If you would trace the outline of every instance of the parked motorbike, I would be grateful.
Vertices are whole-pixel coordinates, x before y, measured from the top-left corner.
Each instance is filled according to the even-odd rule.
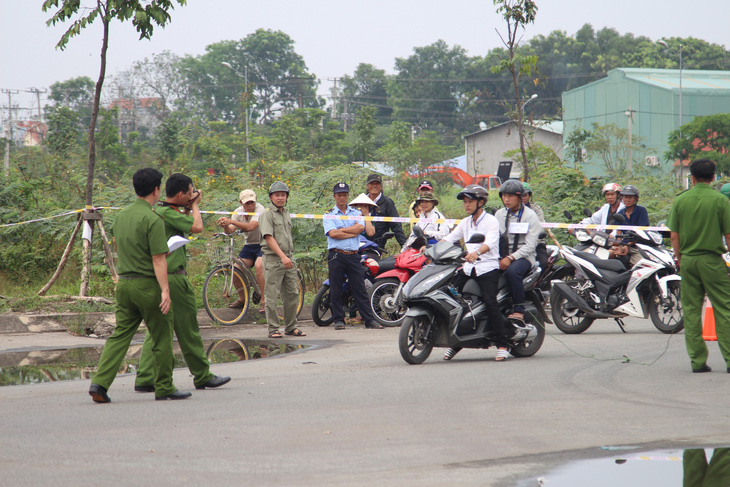
[[[421,364],[428,358],[434,347],[467,348],[488,348],[495,345],[495,338],[487,319],[486,307],[481,298],[481,289],[475,280],[468,280],[460,294],[450,283],[463,263],[465,254],[459,246],[446,241],[440,241],[426,250],[424,254],[432,261],[406,283],[403,289],[403,300],[408,309],[399,334],[399,349],[402,357],[408,364]],[[507,327],[512,336],[508,339],[511,354],[516,357],[533,356],[541,348],[545,335],[544,322],[547,318],[535,285],[540,273],[539,267],[535,266],[524,279],[526,304],[524,326],[511,320]],[[512,307],[511,296],[505,278],[500,278],[498,300],[502,313],[506,314]],[[483,235],[474,233],[467,243],[481,243],[485,239]]]
[[[360,245],[358,251],[361,256],[361,261],[365,269],[365,281],[366,289],[370,287],[374,281],[376,275],[380,272],[389,270],[394,268],[396,259],[392,258],[381,259],[383,251],[377,244],[361,236],[360,237]],[[315,296],[312,305],[312,320],[319,326],[330,326],[334,321],[331,310],[330,293],[330,285],[329,278],[325,280]],[[354,298],[351,291],[348,278],[343,285],[342,300],[343,306],[346,311],[354,309]]]
[[[683,318],[680,298],[681,278],[677,273],[671,252],[663,246],[663,237],[656,232],[640,230],[630,230],[620,237],[634,243],[642,259],[628,271],[621,261],[614,259],[602,259],[596,255],[564,246],[560,255],[577,269],[576,276],[586,276],[567,282],[556,280],[552,282],[551,303],[552,318],[559,330],[568,334],[578,334],[588,329],[596,319],[614,319],[622,331],[626,331],[622,318],[629,316],[643,318],[650,317],[655,327],[663,333],[677,333],[683,329]],[[592,241],[598,248],[605,248],[620,241],[610,237],[606,232],[594,231]]]
[[[400,326],[404,320],[407,309],[403,302],[402,289],[409,279],[425,265],[427,259],[419,250],[427,243],[424,237],[417,237],[405,250],[395,257],[393,269],[379,272],[368,292],[369,302],[377,322],[387,327]]]

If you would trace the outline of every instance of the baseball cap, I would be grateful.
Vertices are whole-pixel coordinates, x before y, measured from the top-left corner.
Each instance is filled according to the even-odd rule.
[[[249,189],[244,189],[246,190],[241,191],[239,195],[239,201],[242,203],[246,203],[251,201],[256,202],[257,200],[256,194],[253,190]]]
[[[378,174],[371,174],[367,177],[366,184],[373,182],[378,182],[382,184],[382,176]]]
[[[430,181],[426,180],[424,180],[419,183],[418,190],[426,189],[433,190],[433,185]]]
[[[349,187],[346,183],[341,182],[336,184],[333,188],[333,192],[334,194],[341,193],[348,193],[350,192]]]

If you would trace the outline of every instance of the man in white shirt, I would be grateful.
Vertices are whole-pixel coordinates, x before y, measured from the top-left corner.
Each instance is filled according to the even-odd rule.
[[[454,282],[454,286],[461,290],[468,279],[475,279],[481,288],[483,301],[487,309],[488,321],[496,335],[495,341],[498,348],[497,361],[504,361],[509,355],[505,333],[505,319],[500,310],[497,298],[499,279],[499,224],[495,217],[483,210],[488,198],[488,193],[484,188],[478,185],[468,185],[457,195],[458,199],[463,200],[464,209],[469,216],[461,220],[459,224],[444,240],[455,243],[461,240],[468,241],[474,233],[484,234],[485,240],[481,243],[467,243],[466,248],[469,253],[465,256],[465,263],[461,271],[457,275]],[[444,360],[450,360],[460,349],[449,348],[445,353]]]
[[[584,219],[579,223],[586,224],[607,225],[610,217],[617,213],[625,207],[620,197],[621,186],[616,183],[608,183],[602,187],[602,194],[605,198],[606,204],[590,216]]]

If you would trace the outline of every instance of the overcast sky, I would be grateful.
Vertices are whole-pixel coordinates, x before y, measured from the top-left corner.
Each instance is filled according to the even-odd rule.
[[[171,23],[164,29],[157,29],[150,41],[138,40],[133,27],[115,22],[111,27],[107,77],[128,68],[136,61],[165,50],[180,54],[203,54],[207,45],[224,40],[239,40],[260,28],[284,31],[295,41],[295,49],[304,59],[310,71],[322,81],[318,92],[327,94],[332,78],[352,73],[360,62],[370,63],[392,74],[395,58],[410,56],[413,47],[424,46],[443,38],[450,46],[461,45],[472,56],[481,55],[502,44],[494,28],[504,31],[504,24],[490,0],[308,0],[188,0],[187,5],[173,10]],[[585,22],[597,29],[610,26],[623,34],[643,35],[655,40],[664,37],[694,37],[730,47],[730,0],[537,0],[539,8],[535,24],[528,26],[524,40],[559,29],[572,36]],[[35,111],[34,97],[22,91],[34,87],[44,90],[54,82],[85,75],[96,81],[99,71],[101,28],[95,24],[70,41],[65,52],[54,48],[67,26],[46,27],[45,21],[53,14],[41,12],[42,0],[0,0],[0,89],[22,90],[12,101]],[[7,105],[7,92],[0,94],[0,106]],[[95,0],[82,0],[82,4],[93,5]]]

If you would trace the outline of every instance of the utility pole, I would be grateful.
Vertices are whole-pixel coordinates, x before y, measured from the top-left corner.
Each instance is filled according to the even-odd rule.
[[[343,128],[344,133],[347,133],[347,128],[349,115],[348,112],[347,101],[346,98],[343,102],[344,109],[343,113],[344,125],[344,130]]]
[[[331,116],[333,120],[337,119],[337,108],[338,90],[337,86],[338,78],[334,78],[333,80],[334,86],[333,84],[332,95],[333,103],[332,110],[332,114]]]
[[[633,115],[635,112],[635,110],[632,110],[630,106],[628,106],[628,110],[623,113],[628,117],[628,142],[629,146],[628,151],[628,161],[627,168],[629,173],[632,173],[633,152],[632,135],[632,127]]]
[[[18,93],[18,90],[6,90],[4,89],[1,91],[7,93],[8,97],[8,132],[6,135],[6,147],[4,161],[4,172],[6,176],[9,174],[9,165],[10,143],[13,138],[12,105],[12,95]]]
[[[42,119],[41,104],[40,95],[47,92],[46,88],[45,90],[40,90],[36,88],[31,88],[28,90],[26,90],[26,92],[33,93],[36,95],[37,102],[38,116],[38,121],[42,123]]]

